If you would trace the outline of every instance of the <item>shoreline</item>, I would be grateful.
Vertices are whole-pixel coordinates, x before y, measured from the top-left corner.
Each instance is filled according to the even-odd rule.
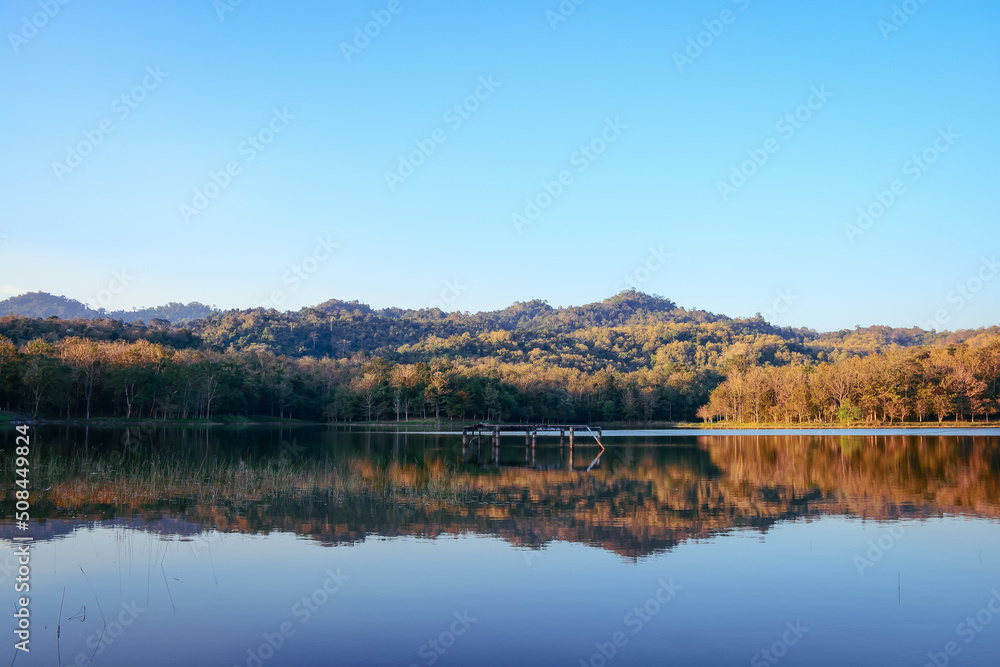
[[[478,422],[468,420],[428,420],[352,422],[330,422],[259,416],[243,417],[225,416],[209,419],[132,419],[104,417],[61,419],[23,418],[0,413],[0,426],[22,424],[37,426],[59,425],[66,426],[127,427],[152,425],[158,426],[309,426],[348,427],[402,427],[461,428]],[[841,423],[837,422],[785,423],[764,422],[756,423],[718,422],[714,423],[658,422],[594,422],[592,426],[599,426],[607,430],[625,431],[670,430],[730,431],[739,430],[892,430],[991,429],[1000,428],[1000,421],[983,422],[899,422],[890,424],[885,422],[863,422]]]

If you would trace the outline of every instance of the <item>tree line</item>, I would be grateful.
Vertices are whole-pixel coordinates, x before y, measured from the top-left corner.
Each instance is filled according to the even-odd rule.
[[[759,364],[744,355],[731,357],[720,375],[668,363],[632,371],[599,370],[588,372],[544,362],[511,363],[485,357],[472,362],[439,358],[432,362],[400,363],[360,353],[343,359],[278,355],[257,346],[243,350],[179,349],[148,341],[103,341],[71,336],[55,343],[36,338],[20,346],[0,337],[0,401],[7,409],[45,417],[196,419],[223,415],[262,415],[336,421],[364,421],[386,419],[483,419],[501,421],[677,421],[695,418],[746,423],[867,422],[991,420],[1000,410],[1000,336],[985,335],[960,345],[901,348],[824,363]]]
[[[627,291],[598,303],[557,310],[540,301],[518,303],[500,311],[470,314],[371,308],[358,302],[331,301],[293,313],[264,309],[230,310],[178,325],[158,318],[128,322],[114,318],[0,317],[0,408],[44,417],[207,418],[225,414],[344,421],[421,418],[521,421],[692,421],[698,418],[746,422],[869,421],[992,418],[996,411],[996,372],[991,365],[1000,327],[947,333],[873,326],[826,333],[772,326],[760,317],[737,319],[679,307],[668,299]]]
[[[752,366],[736,365],[712,392],[708,403],[697,411],[700,418],[713,421],[793,423],[820,422],[893,422],[937,420],[976,421],[994,419],[1000,410],[1000,336],[985,334],[958,345],[894,348],[882,353],[859,357],[847,357],[832,363]]]
[[[447,361],[397,363],[360,353],[346,359],[280,356],[258,346],[243,350],[177,349],[147,341],[104,341],[71,336],[54,344],[38,338],[20,346],[0,337],[0,404],[10,410],[50,418],[88,418],[99,416],[133,419],[209,419],[223,415],[266,416],[336,421],[365,421],[387,419],[490,419],[500,421],[652,420],[690,418],[707,396],[707,380],[690,372],[644,371],[623,374],[601,371],[591,374],[572,369],[482,360],[474,364]]]

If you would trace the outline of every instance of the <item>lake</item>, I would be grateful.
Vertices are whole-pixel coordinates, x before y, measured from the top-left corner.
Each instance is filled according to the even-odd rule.
[[[13,481],[4,485],[0,579],[11,601],[18,573],[13,537],[30,535],[30,653],[17,651],[15,665],[209,665],[257,667],[276,665],[859,665],[997,665],[1000,646],[1000,433],[997,429],[894,431],[604,431],[605,451],[578,434],[573,450],[549,436],[526,448],[523,434],[462,444],[461,432],[313,426],[107,427],[32,426],[30,529],[16,530]],[[14,427],[1,429],[4,478],[14,480]],[[14,636],[7,630],[0,660],[14,659]]]

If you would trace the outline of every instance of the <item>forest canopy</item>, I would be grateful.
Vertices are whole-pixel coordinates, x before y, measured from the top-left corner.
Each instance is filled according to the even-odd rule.
[[[503,310],[470,314],[436,310],[374,309],[362,303],[333,300],[292,313],[261,309],[216,311],[200,304],[177,304],[141,311],[154,317],[80,317],[66,298],[34,293],[28,303],[64,306],[53,315],[9,314],[0,317],[0,405],[10,412],[51,418],[106,417],[173,419],[213,418],[222,415],[266,416],[338,421],[421,418],[512,421],[691,421],[695,419],[752,422],[982,420],[997,415],[1000,338],[999,327],[959,332],[931,332],[878,326],[826,333],[770,325],[760,317],[736,319],[681,307],[662,297],[629,290],[601,302],[557,309],[540,300],[517,303]],[[188,320],[189,307],[206,309],[205,315]]]

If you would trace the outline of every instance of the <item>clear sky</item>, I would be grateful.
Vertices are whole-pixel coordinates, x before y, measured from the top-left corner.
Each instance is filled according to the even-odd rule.
[[[668,2],[517,0],[502,3],[383,0],[312,2],[179,0],[167,2],[8,0],[0,5],[0,83],[0,298],[40,289],[112,309],[196,300],[226,308],[270,304],[290,310],[336,297],[387,306],[477,311],[540,297],[555,306],[599,301],[630,285],[671,298],[680,305],[823,330],[874,324],[952,329],[997,324],[1000,302],[998,207],[1000,5],[992,1],[880,0]]]

